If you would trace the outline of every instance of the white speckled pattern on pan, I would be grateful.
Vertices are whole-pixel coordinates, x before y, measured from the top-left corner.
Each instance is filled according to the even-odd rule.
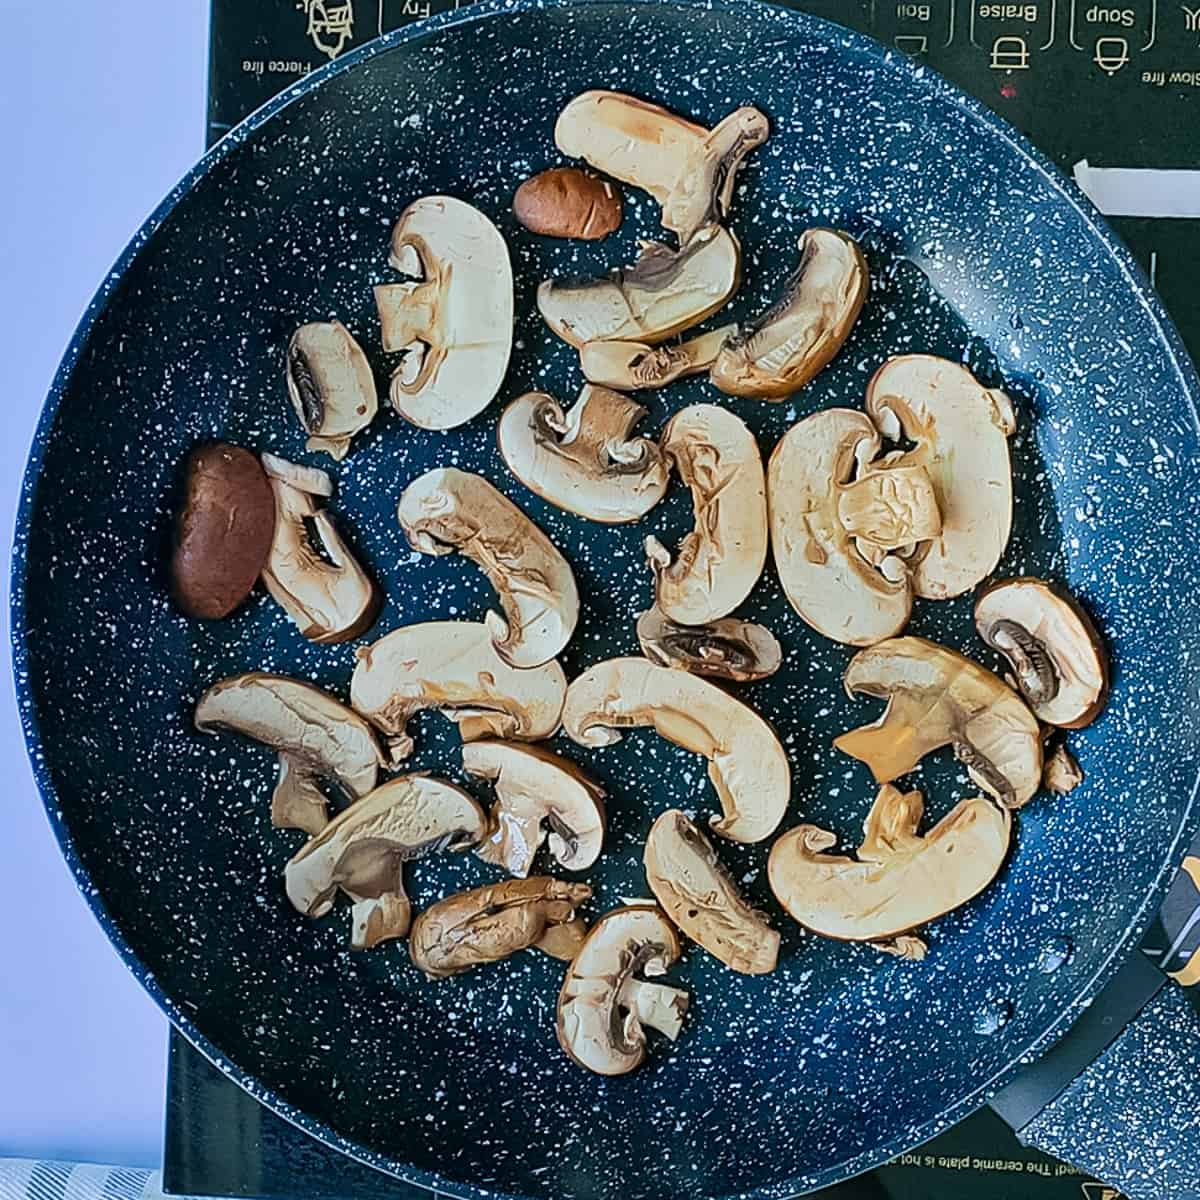
[[[845,1176],[928,1137],[975,1105],[1085,1001],[1145,921],[1189,824],[1197,765],[1200,462],[1191,368],[1140,275],[1070,187],[991,116],[909,62],[824,23],[757,4],[622,3],[488,5],[388,37],[289,92],[219,146],[151,219],[101,291],[60,374],[35,442],[16,546],[14,631],[21,699],[39,783],[73,869],[122,955],[186,1034],[266,1104],[368,1162],[449,1194],[589,1198],[783,1197]],[[215,678],[250,667],[299,674],[346,696],[354,649],[310,646],[265,596],[222,625],[191,624],[171,611],[162,573],[180,461],[195,442],[217,436],[310,463],[282,384],[282,350],[296,324],[337,315],[364,341],[382,386],[388,376],[369,286],[387,278],[388,231],[404,205],[425,192],[452,191],[495,217],[512,245],[520,318],[504,400],[536,386],[571,401],[581,382],[572,353],[543,329],[531,300],[541,277],[623,261],[658,227],[656,206],[632,191],[621,236],[581,246],[545,242],[518,231],[507,211],[516,184],[556,160],[550,130],[564,100],[593,85],[631,89],[709,123],[748,101],[770,113],[775,132],[741,175],[733,224],[745,248],[746,284],[731,313],[754,314],[793,266],[796,237],[810,223],[839,224],[863,240],[875,278],[866,313],[841,356],[807,391],[781,406],[733,401],[768,451],[794,419],[821,406],[860,404],[868,377],[888,354],[921,350],[958,358],[1013,394],[1021,427],[1013,445],[1020,503],[1004,570],[1064,580],[1088,604],[1113,645],[1117,677],[1108,714],[1072,740],[1088,781],[1067,799],[1038,798],[1020,814],[1016,852],[995,887],[932,930],[924,965],[801,936],[768,896],[764,846],[719,845],[747,892],[785,931],[780,969],[770,977],[738,977],[693,948],[675,974],[694,994],[684,1035],[630,1077],[606,1081],[581,1073],[557,1049],[551,1021],[562,965],[533,954],[435,986],[419,978],[401,945],[352,956],[346,909],[316,923],[299,919],[282,896],[281,868],[300,838],[269,828],[272,763],[263,749],[191,732],[190,706]],[[509,476],[494,448],[499,402],[463,430],[436,435],[384,413],[339,467],[332,509],[389,596],[372,637],[405,622],[482,615],[494,597],[469,562],[412,555],[394,519],[403,484],[435,463],[480,470],[535,517],[573,562],[586,607],[564,664],[571,675],[601,657],[637,651],[632,618],[651,596],[640,547],[647,531],[674,540],[687,529],[691,505],[682,487],[636,526],[598,527],[547,507]],[[787,826],[803,815],[853,841],[874,793],[865,768],[830,751],[830,737],[879,711],[844,697],[838,682],[849,652],[814,635],[786,606],[770,569],[741,615],[769,623],[786,650],[783,671],[743,692],[782,732],[796,780]],[[613,750],[565,749],[607,785],[611,827],[592,912],[644,891],[640,845],[656,813],[671,804],[704,816],[716,806],[700,762],[639,730]],[[472,857],[420,862],[408,873],[417,905],[497,876]],[[911,629],[985,657],[964,602],[917,606]],[[416,766],[460,778],[456,731],[435,714],[418,719]],[[934,818],[968,790],[955,764],[937,761],[918,776]],[[647,433],[712,388],[693,380],[648,398]]]

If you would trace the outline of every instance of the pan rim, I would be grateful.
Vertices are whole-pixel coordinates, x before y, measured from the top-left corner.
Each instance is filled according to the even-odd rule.
[[[29,657],[24,635],[27,600],[28,533],[42,474],[44,451],[81,356],[119,281],[186,194],[275,116],[328,81],[375,58],[448,29],[504,18],[507,14],[607,6],[743,12],[761,18],[764,10],[821,38],[870,57],[966,112],[989,136],[998,138],[1039,175],[1073,212],[1120,271],[1131,298],[1146,312],[1171,362],[1193,428],[1200,436],[1200,379],[1177,330],[1139,264],[1084,195],[1047,156],[999,116],[941,76],[870,38],[828,20],[759,0],[484,0],[474,5],[427,19],[376,39],[321,68],[279,93],[214,145],[166,196],[132,237],[104,279],[72,335],[38,420],[22,484],[11,558],[10,632],[17,703],[32,773],[56,839],[77,886],[121,960],[176,1029],[223,1074],[280,1117],[329,1147],[403,1182],[458,1200],[526,1200],[517,1194],[478,1188],[392,1159],[306,1115],[223,1054],[163,990],[113,920],[84,867],[61,811],[45,761],[29,675]],[[756,1200],[797,1195],[872,1169],[936,1135],[983,1105],[1027,1064],[1059,1039],[1125,960],[1165,894],[1181,852],[1196,826],[1200,777],[1198,772],[1172,841],[1165,850],[1154,882],[1130,916],[1128,926],[1097,970],[1045,1028],[1023,1048],[1014,1048],[1008,1063],[949,1107],[883,1144],[822,1169],[822,1179],[810,1175],[726,1196],[722,1200]]]

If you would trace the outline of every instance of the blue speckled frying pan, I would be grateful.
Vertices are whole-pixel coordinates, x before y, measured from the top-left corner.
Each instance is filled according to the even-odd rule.
[[[318,1137],[399,1176],[454,1195],[583,1198],[778,1197],[835,1181],[907,1148],[982,1103],[1026,1057],[1055,1037],[1123,959],[1153,909],[1193,821],[1200,651],[1200,460],[1193,371],[1145,279],[1075,191],[1003,124],[928,72],[832,25],[758,4],[604,0],[546,5],[521,0],[450,15],[383,39],[287,92],[218,146],[149,220],[95,298],[57,378],[34,444],[18,531],[14,592],[18,678],[33,764],[66,856],[116,948],[177,1026],[240,1085]],[[764,846],[719,845],[724,860],[785,933],[779,970],[763,978],[736,976],[693,947],[675,974],[694,996],[684,1036],[630,1076],[608,1081],[581,1072],[557,1048],[552,1023],[562,964],[532,953],[439,985],[420,979],[401,944],[352,955],[346,910],[312,923],[288,907],[280,875],[301,837],[269,826],[273,763],[262,748],[193,733],[190,709],[211,681],[252,667],[300,675],[346,696],[354,648],[311,646],[264,595],[222,624],[185,621],[169,604],[163,570],[180,464],[194,443],[218,437],[312,463],[283,389],[282,349],[297,323],[338,315],[367,345],[382,386],[394,365],[381,352],[370,284],[388,279],[388,231],[405,204],[427,192],[460,195],[494,217],[512,245],[520,317],[504,400],[537,386],[570,401],[581,384],[574,355],[543,328],[532,303],[539,279],[624,261],[657,229],[657,206],[632,193],[621,235],[599,244],[561,244],[526,235],[508,214],[515,185],[556,158],[550,131],[565,100],[594,85],[633,91],[711,125],[740,103],[765,108],[775,132],[744,170],[733,223],[745,249],[745,285],[730,315],[757,313],[794,265],[796,236],[812,223],[839,225],[863,241],[875,280],[865,315],[836,362],[790,403],[731,401],[768,451],[798,417],[827,405],[860,405],[868,377],[889,354],[922,350],[958,359],[1014,396],[1020,425],[1013,447],[1019,504],[1003,571],[1058,579],[1088,604],[1113,646],[1116,684],[1104,719],[1071,739],[1088,779],[1069,799],[1039,798],[1021,812],[1012,861],[983,897],[933,926],[924,964],[801,935],[768,894]],[[480,470],[531,513],[569,555],[585,598],[582,628],[564,658],[568,674],[636,647],[632,618],[650,599],[640,542],[649,531],[674,540],[690,526],[683,487],[636,526],[598,527],[546,506],[509,476],[494,447],[499,401],[464,429],[437,435],[384,413],[338,468],[334,512],[388,595],[370,639],[402,624],[439,617],[482,618],[493,596],[470,562],[411,555],[393,515],[403,484],[435,463]],[[849,653],[812,633],[789,608],[770,569],[743,612],[770,625],[786,647],[785,669],[743,694],[781,730],[796,776],[788,826],[804,816],[854,843],[874,791],[864,767],[833,752],[830,738],[879,712],[839,688]],[[595,914],[644,891],[640,848],[655,813],[672,804],[704,817],[716,804],[698,759],[641,730],[604,751],[557,745],[600,777],[610,794],[608,851],[594,872]],[[417,905],[497,876],[472,856],[424,860],[409,871]],[[918,605],[911,629],[990,660],[963,602]],[[433,713],[419,721],[416,767],[460,778],[457,731]],[[954,762],[937,759],[917,777],[937,818],[970,788]],[[715,395],[702,379],[646,396],[649,432],[680,407]]]

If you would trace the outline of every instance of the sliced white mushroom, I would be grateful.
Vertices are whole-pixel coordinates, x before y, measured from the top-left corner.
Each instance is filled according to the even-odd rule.
[[[1079,763],[1066,745],[1059,745],[1045,761],[1043,773],[1043,785],[1054,795],[1067,795],[1083,782],[1084,775]]]
[[[855,240],[843,232],[829,229],[809,229],[800,238],[800,262],[777,303],[760,318],[724,344],[712,368],[711,379],[720,390],[736,396],[781,400],[806,386],[835,356],[845,343],[865,303],[869,285],[868,266]]]
[[[1094,624],[1074,599],[1041,580],[1022,577],[998,582],[984,591],[975,604],[975,623],[982,639],[1009,659],[1018,688],[1038,718],[1049,725],[1070,728],[1083,728],[1097,717],[1107,701],[1109,678],[1107,655]]]
[[[782,648],[772,633],[763,626],[729,617],[697,626],[684,626],[669,620],[655,607],[639,615],[636,628],[643,655],[658,665],[740,682],[762,679],[774,674],[782,664]]]
[[[580,871],[592,866],[600,854],[605,831],[604,790],[577,765],[539,746],[483,739],[463,746],[463,768],[469,775],[493,781],[497,798],[490,812],[488,833],[476,850],[479,857],[519,877],[528,876],[539,847],[548,837],[550,854],[562,869]]]
[[[581,745],[596,747],[616,744],[625,728],[647,726],[680,747],[702,755],[708,760],[708,773],[720,800],[724,815],[709,819],[714,831],[737,842],[758,842],[770,836],[781,822],[790,798],[790,769],[786,755],[772,727],[753,710],[717,686],[697,676],[631,657],[613,659],[593,666],[570,684],[562,717],[564,732]]]
[[[510,403],[500,418],[497,433],[500,452],[510,470],[528,489],[564,510],[602,523],[624,523],[638,520],[665,496],[671,471],[656,443],[631,433],[647,410],[627,397],[609,389],[585,385],[575,405],[565,414],[555,398],[540,392],[527,393]]]
[[[835,738],[835,747],[870,766],[877,783],[888,783],[912,771],[926,754],[949,745],[977,784],[1008,808],[1019,808],[1036,793],[1042,778],[1042,741],[1040,725],[1020,697],[991,672],[950,649],[914,636],[886,640],[854,655],[844,677],[848,694],[864,694],[889,701],[880,720]]]
[[[505,959],[525,949],[547,945],[553,950],[562,942],[582,945],[575,914],[578,907],[591,897],[592,889],[585,884],[570,883],[549,878],[532,878],[491,884],[440,900],[419,915],[413,925],[408,947],[413,963],[431,979],[444,979],[467,971],[476,966]]]
[[[675,1040],[680,1032],[690,999],[687,991],[641,979],[641,975],[662,976],[680,957],[681,949],[677,934],[657,906],[630,906],[607,913],[593,927],[569,967],[558,999],[556,1029],[561,1047],[576,1064],[602,1075],[622,1075],[636,1068],[646,1057],[646,1025]]]
[[[587,343],[580,348],[581,369],[590,383],[625,391],[652,389],[662,387],[678,379],[704,372],[712,366],[725,342],[737,333],[737,325],[731,324],[696,336],[687,341],[655,346],[635,341],[599,341]]]
[[[779,442],[770,460],[767,484],[773,556],[781,583],[791,605],[808,624],[827,637],[851,645],[869,645],[898,633],[909,620],[914,592],[907,560],[889,551],[921,541],[941,526],[931,483],[921,467],[880,465],[873,462],[882,445],[877,430],[865,415],[849,409],[827,409],[800,420]],[[870,560],[861,551],[873,547],[881,552]]]
[[[647,839],[644,855],[647,882],[664,911],[685,934],[732,969],[745,974],[767,974],[775,969],[781,937],[743,898],[704,834],[682,811],[669,809],[657,818]]]
[[[345,545],[329,515],[317,502],[332,495],[333,485],[328,475],[317,469],[294,464],[271,454],[262,454],[262,462],[275,496],[276,522],[272,546],[262,576],[263,584],[308,640],[323,644],[338,643],[357,637],[374,623],[381,599],[372,581]]]
[[[888,784],[882,787],[864,826],[864,839],[855,859],[828,853],[837,843],[836,835],[811,825],[802,825],[783,834],[772,847],[767,868],[771,887],[783,908],[804,927],[830,939],[870,942],[908,959],[924,957],[924,945],[912,931],[957,908],[984,890],[998,873],[1008,853],[1012,817],[983,796],[964,800],[923,836],[917,834],[924,808],[921,792],[902,793]]]
[[[544,282],[538,289],[537,304],[550,330],[578,349],[597,341],[631,341],[654,345],[699,324],[725,305],[740,285],[741,251],[736,238],[721,226],[713,225],[702,230],[679,251],[655,242],[645,243],[635,264],[595,279],[555,279]]]
[[[305,324],[297,330],[288,346],[286,380],[290,398],[304,429],[310,436],[306,446],[309,451],[323,451],[340,461],[349,451],[352,437],[370,424],[379,409],[374,377],[365,354],[350,332],[339,322]]]
[[[656,537],[646,538],[646,553],[656,577],[657,607],[670,619],[684,625],[700,625],[728,615],[749,595],[761,575],[767,554],[768,522],[763,462],[754,436],[738,416],[714,405],[700,404],[683,409],[673,417],[662,434],[661,447],[693,494],[695,528],[683,539],[675,560]]]
[[[704,226],[725,220],[731,208],[737,173],[748,153],[767,139],[770,129],[767,117],[756,108],[738,108],[711,130],[634,97],[613,91],[592,90],[575,97],[560,114],[555,129],[555,142],[564,155],[579,157],[610,176],[647,190],[663,208],[663,225],[685,244]]]
[[[261,743],[278,754],[279,773],[272,799],[272,822],[278,828],[296,828],[317,834],[328,823],[328,804],[318,782],[326,779],[350,800],[361,798],[375,787],[382,756],[375,734],[362,717],[320,689],[302,681],[260,672],[251,672],[220,680],[205,692],[194,709],[195,728],[206,733],[234,732]]]
[[[385,351],[405,354],[391,382],[391,403],[398,413],[413,424],[430,429],[448,429],[464,424],[482,411],[499,391],[507,371],[513,335],[514,297],[511,265],[504,239],[489,219],[471,205],[447,196],[429,196],[407,207],[392,234],[391,266],[410,278],[404,283],[378,285],[375,289]]]
[[[466,793],[451,783],[424,775],[411,775],[390,780],[339,814],[292,858],[285,871],[285,888],[296,910],[315,919],[330,912],[339,889],[353,901],[352,948],[365,949],[407,934],[411,920],[411,904],[404,888],[403,863],[445,850],[465,851],[478,842],[487,827],[483,809]]]
[[[911,355],[892,359],[877,372],[868,388],[866,410],[886,437],[895,438],[902,434],[917,445],[897,460],[896,465],[924,467],[932,482],[941,519],[940,533],[917,549],[910,559],[915,594],[928,599],[948,599],[968,591],[994,571],[1009,540],[1012,515],[1012,480],[1008,440],[1017,426],[1012,406],[1005,392],[983,387],[964,366],[931,356]]]
[[[398,521],[413,549],[436,557],[457,551],[478,564],[499,595],[503,616],[489,611],[485,620],[501,658],[515,667],[539,667],[557,656],[567,645],[579,617],[579,596],[571,567],[543,531],[511,501],[481,476],[454,468],[436,468],[418,477],[404,490],[398,505]]]
[[[549,737],[558,727],[566,691],[566,678],[555,660],[535,669],[516,669],[497,654],[488,628],[480,623],[450,621],[419,624],[396,630],[368,647],[359,648],[351,686],[351,705],[385,735],[392,762],[399,762],[412,753],[413,743],[407,732],[407,721],[420,710],[438,709],[458,724],[464,742],[486,737],[537,741]]]

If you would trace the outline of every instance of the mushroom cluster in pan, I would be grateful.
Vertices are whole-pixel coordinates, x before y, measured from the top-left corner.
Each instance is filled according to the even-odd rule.
[[[591,90],[568,103],[554,129],[558,150],[590,167],[558,166],[523,183],[513,203],[516,219],[538,235],[600,239],[622,224],[622,182],[650,193],[674,242],[644,242],[636,262],[596,278],[546,280],[536,300],[547,327],[577,351],[585,386],[570,407],[540,391],[512,398],[497,423],[498,454],[519,484],[575,518],[613,524],[645,520],[678,477],[692,494],[694,527],[673,550],[652,533],[644,539],[653,606],[629,618],[643,654],[597,662],[569,682],[558,660],[579,627],[581,600],[570,562],[520,506],[483,477],[447,463],[406,482],[397,496],[397,522],[415,553],[469,558],[496,590],[496,608],[479,621],[433,621],[401,627],[356,650],[348,704],[301,680],[254,670],[213,683],[194,709],[198,731],[240,733],[278,755],[271,821],[308,837],[284,868],[284,893],[301,915],[323,918],[345,897],[355,950],[405,938],[413,965],[437,981],[535,949],[567,963],[555,1017],[559,1042],[573,1061],[605,1076],[626,1073],[645,1059],[648,1028],[675,1039],[689,1010],[689,993],[661,980],[692,941],[736,973],[767,974],[777,967],[781,934],[745,899],[721,859],[719,839],[770,846],[766,873],[781,908],[814,935],[869,944],[908,960],[925,957],[924,926],[977,896],[997,875],[1010,849],[1015,813],[1043,787],[1063,794],[1083,778],[1065,744],[1046,754],[1051,731],[1084,727],[1104,708],[1109,670],[1098,631],[1071,596],[1037,578],[994,579],[1012,526],[1011,401],[956,363],[916,353],[880,365],[859,407],[822,409],[796,422],[765,463],[754,434],[726,403],[697,403],[675,412],[657,438],[638,429],[647,411],[627,394],[703,373],[725,397],[782,401],[812,382],[848,340],[869,293],[868,261],[849,233],[813,227],[799,237],[799,264],[757,321],[696,331],[738,292],[743,256],[730,222],[739,168],[770,133],[765,114],[741,107],[710,129],[628,95]],[[220,443],[198,449],[189,461],[170,576],[178,608],[196,620],[227,617],[260,581],[305,638],[324,644],[356,640],[376,621],[381,593],[343,539],[327,505],[335,486],[326,471]],[[477,417],[502,390],[513,340],[514,281],[506,241],[484,213],[459,199],[433,195],[411,204],[393,230],[388,263],[396,278],[375,288],[384,352],[398,356],[388,395],[398,415],[423,428],[448,431]],[[791,763],[774,729],[731,686],[781,671],[786,656],[772,631],[735,615],[762,577],[769,551],[790,606],[821,636],[856,649],[844,672],[847,692],[886,702],[878,720],[835,738],[835,748],[868,766],[879,788],[856,849],[838,854],[835,834],[807,823],[780,832],[791,800]],[[604,852],[605,791],[546,741],[560,731],[581,747],[607,747],[639,725],[706,760],[714,797],[707,831],[677,808],[658,814],[644,843],[645,878],[652,896],[588,920],[592,888],[535,869],[587,872]],[[376,383],[363,348],[339,321],[302,324],[285,350],[286,390],[313,451],[343,459],[378,413]],[[950,648],[904,634],[915,600],[947,600],[978,588],[974,619],[980,639],[1008,662],[1004,677]],[[432,708],[459,726],[463,775],[492,790],[487,808],[457,783],[403,769],[413,750],[410,719]],[[444,897],[416,915],[405,889],[405,862],[469,850],[508,878]],[[948,747],[979,790],[922,833],[923,795],[895,786],[929,755]]]

